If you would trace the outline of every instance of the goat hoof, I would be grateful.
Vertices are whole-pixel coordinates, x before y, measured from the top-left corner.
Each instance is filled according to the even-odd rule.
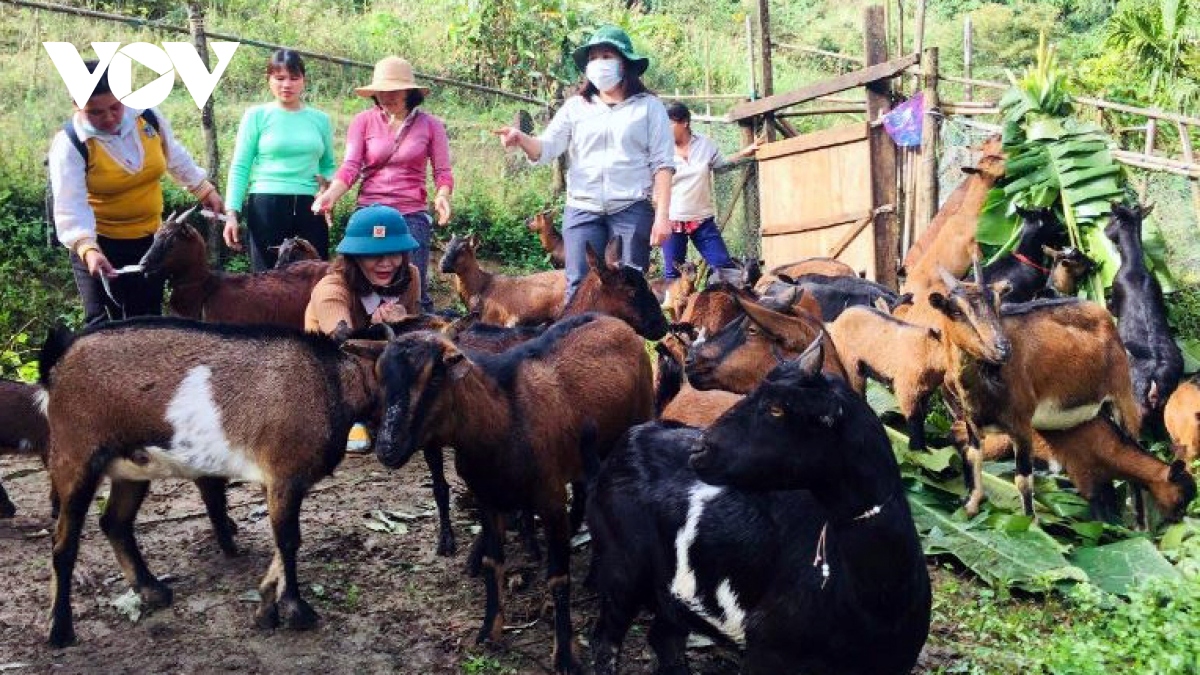
[[[280,622],[285,627],[292,630],[307,630],[316,626],[319,616],[304,599],[298,597],[293,599],[281,599],[278,604],[278,614]]]
[[[170,587],[163,583],[156,580],[139,588],[138,593],[142,601],[147,608],[154,609],[169,607],[173,601],[173,592]]]
[[[16,513],[16,506],[10,501],[6,500],[0,503],[0,519],[6,519],[14,517]]]
[[[279,623],[279,614],[276,602],[264,600],[261,604],[255,615],[255,622],[256,626],[262,629],[273,629],[278,627]]]
[[[452,556],[456,553],[457,549],[456,542],[452,534],[448,535],[442,535],[439,539],[439,543],[436,551],[437,555],[445,557]]]
[[[60,648],[70,646],[76,642],[76,636],[72,626],[69,622],[65,626],[58,623],[52,623],[48,636],[47,642],[51,647]]]

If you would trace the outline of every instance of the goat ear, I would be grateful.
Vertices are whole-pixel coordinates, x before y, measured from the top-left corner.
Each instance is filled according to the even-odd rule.
[[[345,341],[341,346],[341,350],[349,354],[373,361],[377,360],[387,346],[388,341],[378,340],[366,340],[355,339]]]
[[[477,249],[480,243],[480,239],[478,233],[472,233],[467,237],[466,242],[472,250]]]
[[[621,237],[616,236],[608,241],[605,250],[605,265],[611,269],[615,269],[619,268],[622,262],[623,244]]]
[[[971,175],[977,175],[981,173],[981,170],[975,167],[963,166],[965,167],[961,167],[961,171],[966,174]]]
[[[822,331],[805,349],[796,359],[802,374],[809,377],[815,376],[820,372],[824,359],[824,344],[823,346],[824,331]]]
[[[442,358],[443,363],[447,370],[451,379],[456,381],[461,379],[469,372],[470,362],[463,353],[456,348],[450,348],[444,354]]]
[[[784,283],[791,285],[795,285],[796,281],[790,276],[785,274],[778,274],[777,276],[778,280]]]
[[[1053,261],[1057,261],[1061,255],[1059,251],[1047,245],[1043,244],[1041,247],[1044,256],[1045,256]]]
[[[928,297],[928,301],[931,306],[944,314],[950,315],[951,309],[948,300],[943,294],[936,292],[931,292]]]

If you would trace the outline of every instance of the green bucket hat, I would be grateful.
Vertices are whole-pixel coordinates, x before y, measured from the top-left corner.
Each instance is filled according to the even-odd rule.
[[[411,234],[404,216],[392,207],[381,205],[371,205],[356,211],[349,220],[344,236],[337,248],[339,254],[358,256],[381,256],[407,252],[419,248],[419,243]]]
[[[627,33],[618,27],[610,25],[605,25],[597,29],[589,39],[589,40],[573,52],[573,60],[580,73],[585,73],[587,65],[589,48],[598,45],[607,45],[613,47],[629,61],[635,75],[639,76],[645,72],[649,64],[649,58],[638,54],[634,51],[631,40]]]

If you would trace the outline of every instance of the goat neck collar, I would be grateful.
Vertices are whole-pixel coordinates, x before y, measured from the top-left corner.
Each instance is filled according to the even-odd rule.
[[[1050,270],[1042,266],[1020,252],[1014,251],[1012,254],[1017,261],[1027,266],[1044,274],[1049,274]]]
[[[829,524],[828,519],[822,526],[817,542],[815,554],[812,565],[814,567],[819,567],[822,578],[820,589],[824,589],[831,575],[831,570],[827,556],[827,531]],[[850,526],[868,521],[879,515],[888,504],[895,498],[897,493],[893,492],[888,498],[847,521],[835,524],[842,526]]]

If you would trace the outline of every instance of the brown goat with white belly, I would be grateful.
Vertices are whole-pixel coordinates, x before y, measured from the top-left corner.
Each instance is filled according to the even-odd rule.
[[[592,313],[560,320],[542,336],[497,355],[465,354],[440,333],[422,332],[401,336],[388,344],[377,365],[385,415],[375,446],[377,457],[388,467],[402,466],[421,447],[453,446],[457,471],[480,501],[485,546],[483,564],[487,608],[478,641],[500,641],[504,622],[500,581],[503,577],[503,512],[521,509],[534,509],[544,522],[548,544],[547,571],[549,591],[554,603],[554,668],[557,673],[578,672],[571,645],[569,557],[571,527],[566,508],[566,486],[582,480],[585,456],[604,456],[628,428],[653,417],[652,371],[642,340],[624,321]]]
[[[1133,396],[1127,358],[1111,316],[1103,306],[1071,299],[1049,300],[1001,307],[999,298],[1003,290],[957,280],[942,271],[948,294],[932,293],[928,301],[942,316],[941,334],[946,358],[945,386],[966,425],[965,477],[971,493],[966,505],[968,514],[976,513],[982,500],[980,439],[985,435],[999,432],[1009,434],[1015,444],[1017,483],[1026,515],[1033,515],[1032,482],[1033,430],[1067,430],[1097,416],[1107,406],[1113,418],[1128,437],[1137,438],[1142,421]]]
[[[554,320],[563,309],[567,284],[565,274],[561,269],[517,277],[484,271],[479,264],[476,254],[479,243],[478,234],[465,237],[453,236],[440,263],[441,272],[455,274],[455,287],[460,299],[469,311],[478,311],[482,322],[499,325],[536,324]]]
[[[329,263],[320,260],[300,261],[281,268],[253,274],[221,272],[210,270],[204,237],[184,221],[186,215],[167,219],[156,233],[154,243],[143,257],[142,264],[147,273],[163,272],[172,290],[168,304],[172,315],[211,322],[269,324],[303,329],[305,312],[312,289],[328,271]]]
[[[343,351],[330,338],[277,327],[216,325],[154,317],[104,325],[72,338],[68,332],[53,332],[41,351],[41,383],[48,395],[51,483],[62,504],[53,537],[51,645],[63,646],[75,641],[70,596],[72,575],[85,517],[102,477],[112,478],[111,492],[100,525],[112,546],[125,578],[149,608],[170,605],[173,591],[149,571],[135,541],[133,524],[152,479],[168,477],[239,478],[263,483],[276,548],[274,558],[259,588],[261,603],[256,618],[260,626],[313,627],[318,617],[300,595],[296,569],[301,502],[309,489],[341,462],[349,427],[374,409],[377,391],[371,361]]]

